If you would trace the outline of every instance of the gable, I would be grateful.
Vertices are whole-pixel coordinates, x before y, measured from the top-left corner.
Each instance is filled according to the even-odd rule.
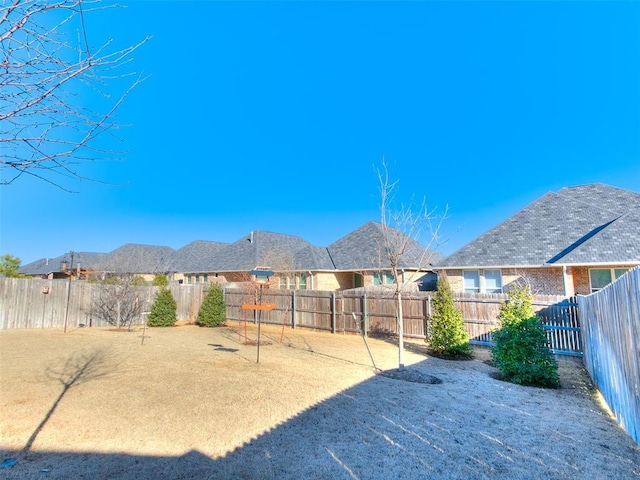
[[[386,255],[383,226],[377,222],[370,221],[331,244],[327,248],[337,270],[375,270],[388,267],[388,261]],[[399,244],[400,241],[407,239],[406,250],[401,259],[400,268],[415,269],[423,269],[442,257],[437,252],[427,249],[414,240],[405,236],[398,229],[388,228],[392,244]]]

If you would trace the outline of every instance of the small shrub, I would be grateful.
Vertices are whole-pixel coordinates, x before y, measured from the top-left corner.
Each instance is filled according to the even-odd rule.
[[[169,289],[165,288],[161,288],[157,293],[149,315],[147,325],[151,327],[158,326],[171,326],[177,321],[177,304]]]
[[[154,277],[152,284],[154,286],[164,287],[168,286],[169,282],[166,276],[161,274],[159,274]]]
[[[226,306],[222,290],[218,284],[212,284],[204,298],[198,314],[198,324],[209,327],[212,327],[220,325],[226,320]]]
[[[437,356],[448,358],[471,358],[473,352],[465,326],[462,314],[455,306],[452,291],[446,279],[439,279],[437,286],[437,291],[433,303],[434,312],[431,318],[431,332],[430,347],[433,354]]]
[[[544,327],[540,319],[535,315],[532,305],[532,297],[527,286],[520,288],[512,289],[506,302],[502,304],[498,318],[502,328],[492,334],[495,344],[491,351],[494,362],[504,380],[523,385],[547,387],[556,387],[559,383],[557,364],[548,347],[548,341]]]
[[[536,316],[532,304],[533,297],[527,285],[520,288],[512,288],[508,293],[508,300],[501,305],[500,312],[498,317],[501,327],[507,327]]]
[[[134,276],[131,282],[131,285],[134,286],[143,286],[147,285],[147,283],[143,277],[139,275],[135,275],[137,276]]]
[[[495,345],[492,349],[492,354],[495,364],[503,378],[510,382],[523,385],[547,387],[557,387],[559,383],[558,370],[557,364],[548,347],[548,342],[543,324],[539,318],[535,316],[515,324],[507,326],[493,334]]]

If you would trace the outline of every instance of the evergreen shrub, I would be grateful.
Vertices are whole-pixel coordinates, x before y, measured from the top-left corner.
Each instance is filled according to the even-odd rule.
[[[528,287],[511,289],[507,302],[502,304],[499,317],[501,329],[493,333],[493,337],[495,344],[491,351],[494,362],[504,380],[514,383],[523,385],[547,387],[557,387],[559,383],[558,369],[557,364],[548,347],[548,341],[544,327],[539,317],[535,316],[532,305],[532,296],[529,292]]]
[[[171,326],[177,321],[177,304],[170,290],[166,288],[162,288],[157,292],[148,318],[147,325],[151,327],[160,326]]]
[[[473,353],[462,315],[459,309],[455,307],[452,290],[447,280],[443,278],[437,282],[437,291],[434,299],[432,305],[434,311],[431,317],[431,330],[430,349],[434,355],[446,358],[471,358]]]
[[[198,314],[198,324],[209,327],[213,327],[223,324],[226,319],[226,306],[223,293],[221,287],[217,284],[211,284],[211,285],[204,298]]]

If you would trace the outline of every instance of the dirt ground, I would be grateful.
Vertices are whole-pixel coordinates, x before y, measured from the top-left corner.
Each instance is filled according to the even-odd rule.
[[[621,479],[640,478],[640,449],[599,404],[579,360],[560,359],[561,389],[551,390],[517,386],[492,378],[496,370],[485,362],[489,353],[479,348],[473,361],[447,361],[427,356],[424,342],[408,343],[404,359],[409,371],[439,378],[440,384],[413,383],[376,374],[376,369],[389,370],[398,366],[398,346],[389,340],[369,338],[366,345],[361,337],[263,325],[258,360],[257,333],[254,324],[246,327],[250,345],[244,343],[245,326],[232,325],[211,329],[188,326],[128,332],[101,329],[0,331],[0,478],[75,478],[350,479],[392,478],[483,479]]]

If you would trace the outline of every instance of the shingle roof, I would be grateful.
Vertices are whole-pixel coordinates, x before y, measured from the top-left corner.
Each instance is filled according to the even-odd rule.
[[[228,271],[249,271],[258,266],[267,266],[280,270],[296,270],[295,260],[297,252],[312,246],[309,242],[300,237],[264,231],[254,231],[233,243],[226,246],[218,252],[213,271],[223,272]]]
[[[317,271],[322,270],[333,270],[336,268],[326,247],[321,247],[310,245],[295,253],[294,258],[294,263],[297,270],[313,270]]]
[[[132,244],[127,244],[107,254],[101,266],[102,270],[112,271],[119,273],[161,273],[173,270],[174,251],[171,247],[150,245]]]
[[[389,267],[385,252],[384,232],[381,223],[371,221],[329,245],[328,251],[337,269],[342,270],[368,270]],[[425,268],[435,261],[441,259],[442,255],[434,251],[426,249],[409,237],[406,252],[401,258],[399,268]],[[389,229],[392,238],[400,238],[405,236],[397,229]]]
[[[640,262],[640,225],[636,212],[640,207],[640,194],[602,184],[591,184],[581,186],[564,188],[556,193],[551,192],[546,194],[437,264],[437,268],[539,266],[546,264],[569,264],[627,262]]]
[[[67,254],[52,258],[43,258],[30,263],[21,268],[20,272],[26,275],[46,275],[52,272],[56,272],[60,271],[60,264],[63,260],[67,261],[70,268],[76,268],[80,266],[83,268],[94,268],[102,263],[107,255],[103,253],[87,252],[73,252],[73,265],[71,265],[71,255]]]
[[[249,271],[258,266],[267,266],[277,271],[300,271],[304,270],[321,271],[372,269],[384,268],[387,262],[383,259],[379,261],[383,235],[381,224],[369,222],[327,247],[315,246],[301,237],[264,231],[254,231],[231,243],[195,241],[177,250],[164,246],[127,244],[109,253],[75,253],[74,265],[81,261],[83,267],[93,269],[118,273],[161,273],[174,271],[184,273]],[[427,249],[428,259],[419,259],[425,249],[416,242],[410,239],[407,252],[403,257],[401,268],[426,268],[425,260],[430,263],[442,256],[438,253]],[[20,272],[32,275],[43,275],[58,270],[63,256],[47,261],[43,259],[24,266]],[[391,232],[401,235],[397,230]]]
[[[229,245],[228,243],[204,241],[199,240],[190,243],[175,251],[173,257],[173,266],[176,271],[183,272],[209,272],[214,270],[216,259],[220,251]]]

